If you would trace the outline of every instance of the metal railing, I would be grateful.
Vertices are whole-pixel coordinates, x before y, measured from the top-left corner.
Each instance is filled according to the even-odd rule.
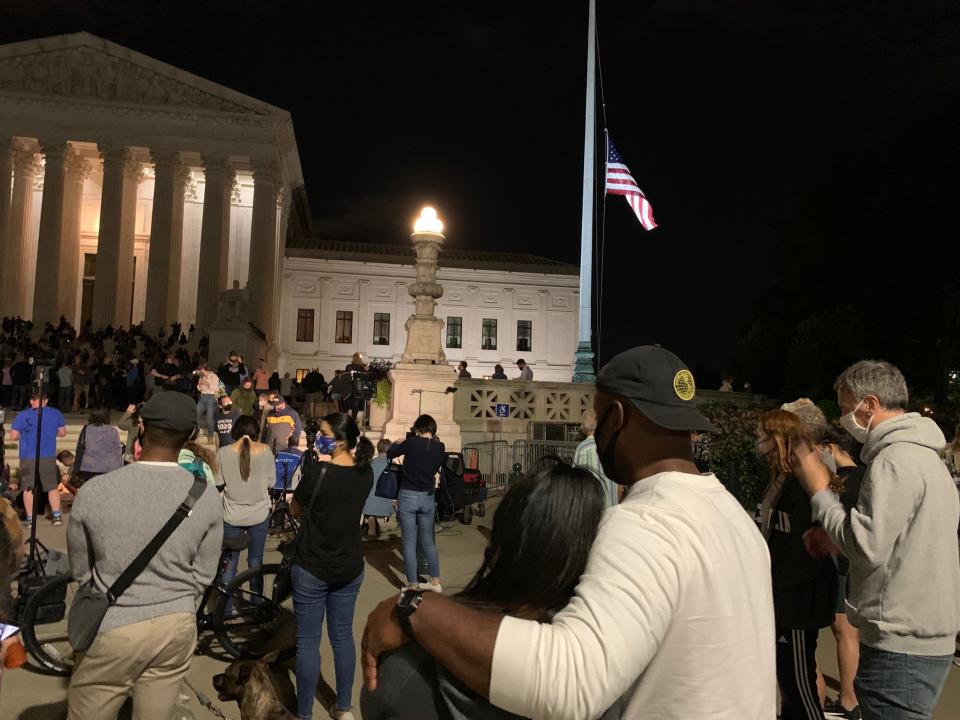
[[[466,445],[462,448],[466,468],[479,471],[480,475],[486,482],[488,490],[493,488],[506,486],[512,471],[513,455],[509,444],[504,440],[479,442]]]
[[[519,476],[535,474],[550,467],[550,462],[557,459],[571,464],[578,442],[527,440],[515,440],[512,446],[503,440],[472,443],[462,446],[465,468],[478,471],[486,483],[488,490],[505,488],[512,478]]]
[[[577,442],[563,441],[516,440],[513,445],[513,454],[514,462],[519,464],[521,473],[525,475],[534,474],[550,467],[549,460],[557,458],[566,463],[572,463],[575,450],[578,444]]]

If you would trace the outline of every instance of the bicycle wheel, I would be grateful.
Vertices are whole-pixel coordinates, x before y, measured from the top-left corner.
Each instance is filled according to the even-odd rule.
[[[227,586],[224,593],[218,595],[213,612],[213,628],[224,650],[235,658],[244,659],[257,659],[274,650],[278,651],[280,661],[294,656],[296,651],[296,634],[292,598],[287,598],[280,602],[276,600],[275,585],[279,564],[268,564],[237,575]]]
[[[80,584],[69,575],[55,575],[39,589],[28,602],[23,613],[21,630],[24,643],[28,652],[39,665],[41,670],[49,674],[68,675],[72,672],[74,661],[74,652],[67,637],[67,613]]]

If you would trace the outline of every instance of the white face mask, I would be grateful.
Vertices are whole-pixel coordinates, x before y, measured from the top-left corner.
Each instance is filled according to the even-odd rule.
[[[820,451],[821,459],[823,463],[832,473],[836,474],[837,470],[837,465],[832,453],[828,450],[821,449]]]
[[[856,440],[861,444],[865,443],[869,434],[872,417],[869,419],[866,427],[861,426],[856,419],[855,413],[863,403],[862,399],[852,411],[842,416],[839,421],[842,427]]]

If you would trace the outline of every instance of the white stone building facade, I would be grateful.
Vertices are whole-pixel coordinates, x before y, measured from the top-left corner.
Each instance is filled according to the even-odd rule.
[[[574,266],[524,254],[450,250],[449,246],[440,254],[438,278],[445,292],[437,302],[435,314],[443,323],[443,350],[452,368],[464,359],[473,378],[489,377],[500,363],[510,379],[520,374],[514,362],[522,357],[532,368],[535,381],[570,382],[578,331],[578,269]],[[294,376],[316,366],[328,378],[349,363],[353,353],[359,351],[369,359],[399,360],[406,343],[404,324],[415,308],[407,289],[414,281],[414,255],[411,246],[320,241],[304,243],[307,247],[288,246],[284,262],[280,321],[281,371]]]
[[[205,329],[216,319],[219,293],[236,281],[250,289],[253,322],[275,354],[280,306],[276,302],[286,238],[309,234],[309,216],[292,119],[286,111],[87,33],[76,33],[0,46],[0,314],[44,322],[63,315],[75,323],[91,319],[96,327],[144,322],[149,332],[176,320]],[[251,256],[258,272],[247,272]]]

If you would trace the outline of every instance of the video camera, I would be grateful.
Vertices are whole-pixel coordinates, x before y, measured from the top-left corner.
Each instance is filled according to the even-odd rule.
[[[308,448],[313,448],[320,430],[320,421],[315,418],[311,418],[306,421],[305,428],[306,440]]]

